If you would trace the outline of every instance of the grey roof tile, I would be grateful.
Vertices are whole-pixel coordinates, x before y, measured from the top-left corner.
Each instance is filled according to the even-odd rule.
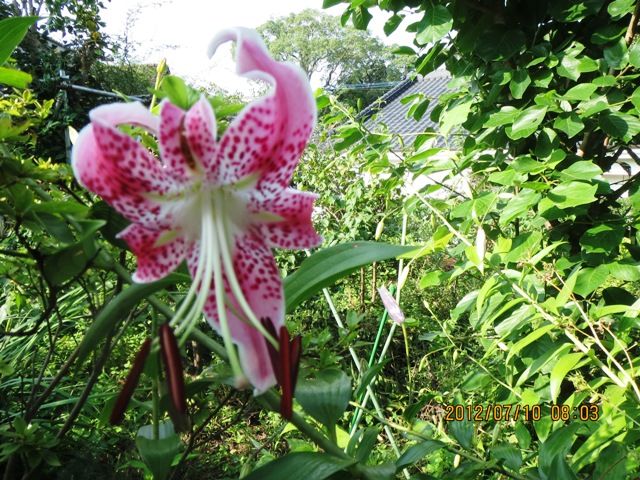
[[[411,144],[417,135],[430,128],[435,128],[436,124],[430,120],[430,114],[437,104],[438,98],[448,90],[447,85],[452,78],[446,70],[437,70],[422,78],[410,79],[405,80],[384,95],[373,104],[363,109],[359,116],[365,119],[365,126],[371,128],[380,124],[386,125],[391,133],[399,134],[402,138],[405,145]],[[428,109],[419,121],[406,116],[411,104],[401,104],[400,99],[415,93],[422,93],[431,100]]]

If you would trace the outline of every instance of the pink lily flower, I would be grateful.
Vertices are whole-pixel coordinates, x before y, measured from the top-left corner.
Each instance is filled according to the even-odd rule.
[[[276,384],[265,339],[277,349],[279,341],[261,325],[259,318],[270,318],[277,332],[284,324],[284,304],[282,283],[271,249],[275,247],[291,249],[316,247],[321,241],[310,220],[316,195],[289,188],[293,172],[309,139],[316,117],[315,103],[307,78],[297,66],[272,60],[259,36],[254,31],[238,28],[224,31],[214,38],[209,49],[210,57],[221,43],[235,39],[237,73],[246,77],[263,80],[273,85],[270,92],[250,104],[235,118],[221,138],[217,141],[215,116],[209,102],[203,97],[186,112],[166,100],[161,104],[159,117],[153,115],[139,103],[119,103],[101,106],[90,112],[91,123],[81,130],[73,150],[72,163],[75,175],[81,184],[104,199],[132,223],[120,234],[137,257],[137,269],[132,278],[137,282],[152,282],[170,274],[185,258],[193,279],[192,286],[170,323],[184,339],[204,311],[209,322],[223,337],[237,383],[243,383],[244,375],[259,393]],[[158,138],[159,159],[138,142],[118,129],[121,124],[140,126]]]

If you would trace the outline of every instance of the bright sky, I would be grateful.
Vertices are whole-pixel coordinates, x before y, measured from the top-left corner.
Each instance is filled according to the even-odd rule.
[[[207,84],[214,83],[231,92],[249,94],[252,90],[249,82],[236,77],[229,44],[220,48],[212,60],[207,59],[206,52],[209,42],[216,32],[228,27],[239,26],[254,28],[272,18],[283,16],[309,8],[322,9],[322,0],[111,0],[101,16],[106,23],[106,32],[111,35],[123,35],[128,31],[129,40],[136,44],[137,60],[147,63],[156,63],[165,57],[172,72],[196,84]],[[390,37],[385,37],[382,27],[391,14],[373,10],[374,17],[368,30],[386,43],[410,44],[412,35],[397,31]],[[346,5],[342,4],[323,11],[336,16],[341,15]]]

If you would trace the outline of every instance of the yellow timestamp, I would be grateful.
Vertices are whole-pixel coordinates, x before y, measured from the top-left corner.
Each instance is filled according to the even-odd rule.
[[[507,421],[512,420],[537,421],[548,415],[552,421],[569,421],[573,420],[586,421],[597,421],[600,417],[600,408],[599,404],[586,403],[577,406],[561,405],[554,404],[545,406],[536,404],[532,405],[508,404],[466,405],[443,405],[445,421],[453,422],[458,421]]]

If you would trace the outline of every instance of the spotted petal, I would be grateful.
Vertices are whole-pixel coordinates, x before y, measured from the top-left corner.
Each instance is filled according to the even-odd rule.
[[[158,132],[158,119],[152,115],[139,103],[116,103],[98,107],[89,112],[92,123],[84,127],[79,134],[72,153],[72,166],[77,180],[84,186],[100,196],[130,221],[152,228],[168,228],[172,223],[171,214],[164,196],[173,194],[182,188],[171,172],[142,145],[133,138],[117,129],[117,125],[126,124],[141,126],[152,133]]]
[[[215,117],[212,108],[204,96],[186,113],[180,108],[174,105],[167,100],[163,101],[160,108],[159,146],[161,159],[173,177],[182,182],[186,182],[192,179],[195,172],[199,170],[205,170],[211,183],[215,183],[217,176],[217,166],[216,143],[215,139],[216,131]]]
[[[270,246],[288,249],[299,249],[316,247],[322,242],[322,238],[316,233],[311,220],[313,204],[318,195],[308,192],[304,192],[291,189],[287,189],[265,198],[256,197],[249,208],[259,217],[263,212],[267,212],[273,216],[281,218],[280,220],[266,221],[260,225],[261,230]]]
[[[117,235],[125,240],[137,258],[137,269],[133,276],[134,282],[145,283],[151,282],[161,279],[170,273],[184,260],[189,246],[185,239],[174,232],[149,229],[133,223]]]
[[[254,31],[242,28],[223,31],[214,38],[209,48],[209,56],[213,54],[220,44],[233,39],[237,43],[236,53],[237,73],[248,78],[264,80],[274,85],[271,92],[266,96],[248,105],[228,128],[220,143],[221,168],[225,173],[225,183],[231,183],[251,173],[260,172],[261,176],[258,186],[262,190],[274,192],[289,185],[294,170],[312,131],[316,116],[315,102],[306,76],[299,67],[290,63],[276,61],[270,57],[262,40]]]
[[[278,330],[283,324],[284,311],[282,283],[274,258],[270,250],[259,235],[251,231],[236,240],[233,256],[233,264],[238,281],[246,299],[257,318],[267,317],[271,319]],[[228,322],[234,342],[238,345],[239,355],[243,370],[257,392],[262,392],[276,384],[264,338],[254,327],[238,319],[232,310],[227,309]],[[212,284],[205,308],[205,314],[213,327],[220,333],[219,317],[216,307],[215,289]],[[198,249],[194,248],[186,261],[193,275],[197,267],[199,254]],[[225,280],[225,295],[235,303],[234,310],[240,311]]]

